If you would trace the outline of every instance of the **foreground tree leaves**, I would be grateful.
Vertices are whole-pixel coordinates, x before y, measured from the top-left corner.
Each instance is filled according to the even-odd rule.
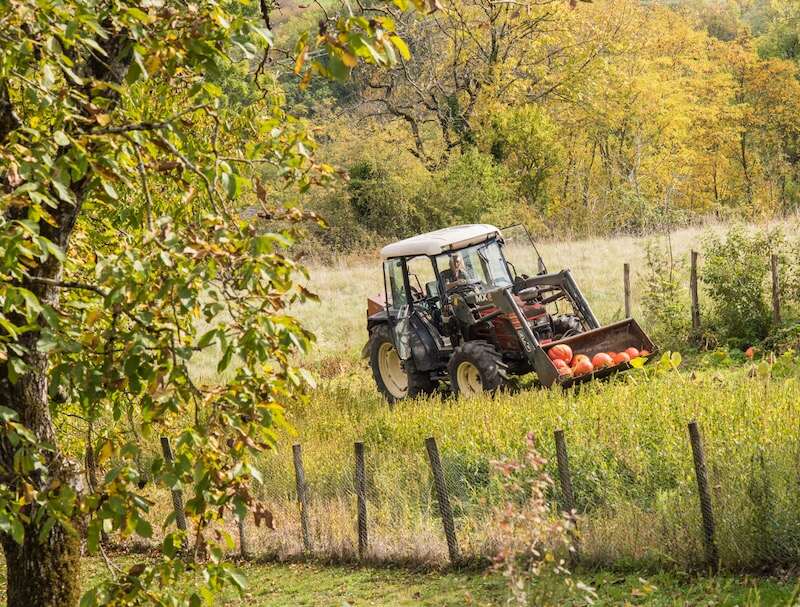
[[[293,364],[314,340],[286,311],[288,305],[312,295],[294,281],[304,272],[288,255],[299,222],[316,219],[287,205],[312,184],[330,178],[333,168],[314,161],[315,144],[304,123],[287,114],[276,78],[281,70],[343,78],[360,61],[389,66],[408,52],[389,18],[338,17],[322,24],[315,39],[305,38],[293,66],[274,61],[267,4],[204,0],[187,4],[173,1],[0,0],[0,404],[0,529],[8,570],[8,605],[75,605],[78,595],[78,543],[83,531],[89,552],[100,551],[104,536],[151,538],[154,522],[165,527],[161,560],[121,571],[111,566],[109,581],[85,594],[80,605],[202,605],[225,585],[243,588],[244,578],[223,557],[233,542],[224,529],[224,516],[252,512],[269,528],[273,517],[255,500],[252,484],[260,481],[255,457],[274,446],[285,406],[303,397],[311,377]],[[170,532],[172,520],[152,521],[151,486],[185,489],[190,533]],[[168,463],[157,453],[157,438],[171,436],[176,460]],[[267,230],[255,227],[259,216],[268,220]],[[398,9],[415,8],[399,0]]]

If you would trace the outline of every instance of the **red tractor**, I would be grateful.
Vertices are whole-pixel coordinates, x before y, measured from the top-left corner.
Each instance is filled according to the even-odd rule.
[[[633,318],[602,327],[567,269],[549,274],[537,250],[538,266],[537,275],[519,274],[505,256],[502,232],[492,225],[474,224],[453,227],[415,236],[386,246],[382,250],[385,296],[368,300],[367,325],[370,337],[363,354],[369,357],[377,387],[390,402],[434,391],[444,381],[456,395],[471,395],[503,389],[513,377],[535,372],[540,384],[566,386],[589,379],[603,377],[631,367],[625,362],[578,376],[561,372],[547,350],[560,343],[590,358],[599,353],[634,348],[654,353],[656,348]]]

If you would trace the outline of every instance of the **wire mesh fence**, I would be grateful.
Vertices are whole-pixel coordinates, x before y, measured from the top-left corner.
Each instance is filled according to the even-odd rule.
[[[793,562],[800,555],[800,443],[795,433],[788,433],[782,443],[767,441],[760,445],[717,430],[700,439],[704,452],[706,504],[701,504],[698,493],[698,477],[688,428],[684,423],[681,435],[670,437],[677,445],[650,469],[638,467],[633,456],[626,462],[618,453],[633,448],[656,448],[620,437],[621,446],[588,442],[573,450],[580,437],[566,431],[558,442],[553,434],[537,436],[537,446],[548,460],[548,471],[555,481],[549,491],[553,517],[570,505],[559,460],[568,457],[574,504],[578,514],[578,538],[582,563],[608,565],[623,563],[686,567],[719,565],[734,569]],[[315,452],[313,445],[302,449],[301,457],[313,463],[305,467],[306,531],[297,480],[297,458],[291,444],[282,445],[260,463],[263,480],[256,497],[273,516],[273,526],[257,525],[249,515],[240,530],[237,520],[229,520],[228,531],[236,539],[243,531],[249,558],[285,560],[302,556],[339,561],[365,560],[440,566],[452,561],[488,560],[499,552],[499,509],[509,499],[504,484],[493,474],[490,458],[469,458],[451,445],[438,447],[443,484],[452,515],[452,533],[457,542],[457,553],[448,544],[449,531],[442,512],[429,450],[421,440],[416,449],[399,448],[376,441],[364,441],[364,482],[366,541],[359,547],[359,502],[356,487],[356,453],[353,442],[341,445],[341,453]],[[173,506],[169,494],[159,495],[153,516],[163,516]],[[702,515],[712,507],[715,525],[710,533]],[[615,447],[616,458],[606,456]],[[231,551],[238,553],[242,547],[238,544]]]

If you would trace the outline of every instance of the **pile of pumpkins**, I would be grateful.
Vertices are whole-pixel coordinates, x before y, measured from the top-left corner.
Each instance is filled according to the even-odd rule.
[[[563,344],[558,344],[551,347],[548,351],[548,355],[561,376],[574,377],[585,375],[604,368],[611,367],[627,363],[636,358],[649,356],[650,352],[646,350],[640,350],[634,347],[629,347],[621,352],[601,352],[594,355],[591,359],[585,354],[574,354],[570,346]]]

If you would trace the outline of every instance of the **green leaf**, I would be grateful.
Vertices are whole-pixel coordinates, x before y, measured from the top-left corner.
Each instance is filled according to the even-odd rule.
[[[24,538],[24,528],[20,521],[17,517],[13,516],[10,520],[10,528],[9,532],[12,538],[18,545],[22,545]]]
[[[70,145],[70,141],[66,134],[62,130],[57,130],[53,135],[54,141],[60,146],[66,146]]]

